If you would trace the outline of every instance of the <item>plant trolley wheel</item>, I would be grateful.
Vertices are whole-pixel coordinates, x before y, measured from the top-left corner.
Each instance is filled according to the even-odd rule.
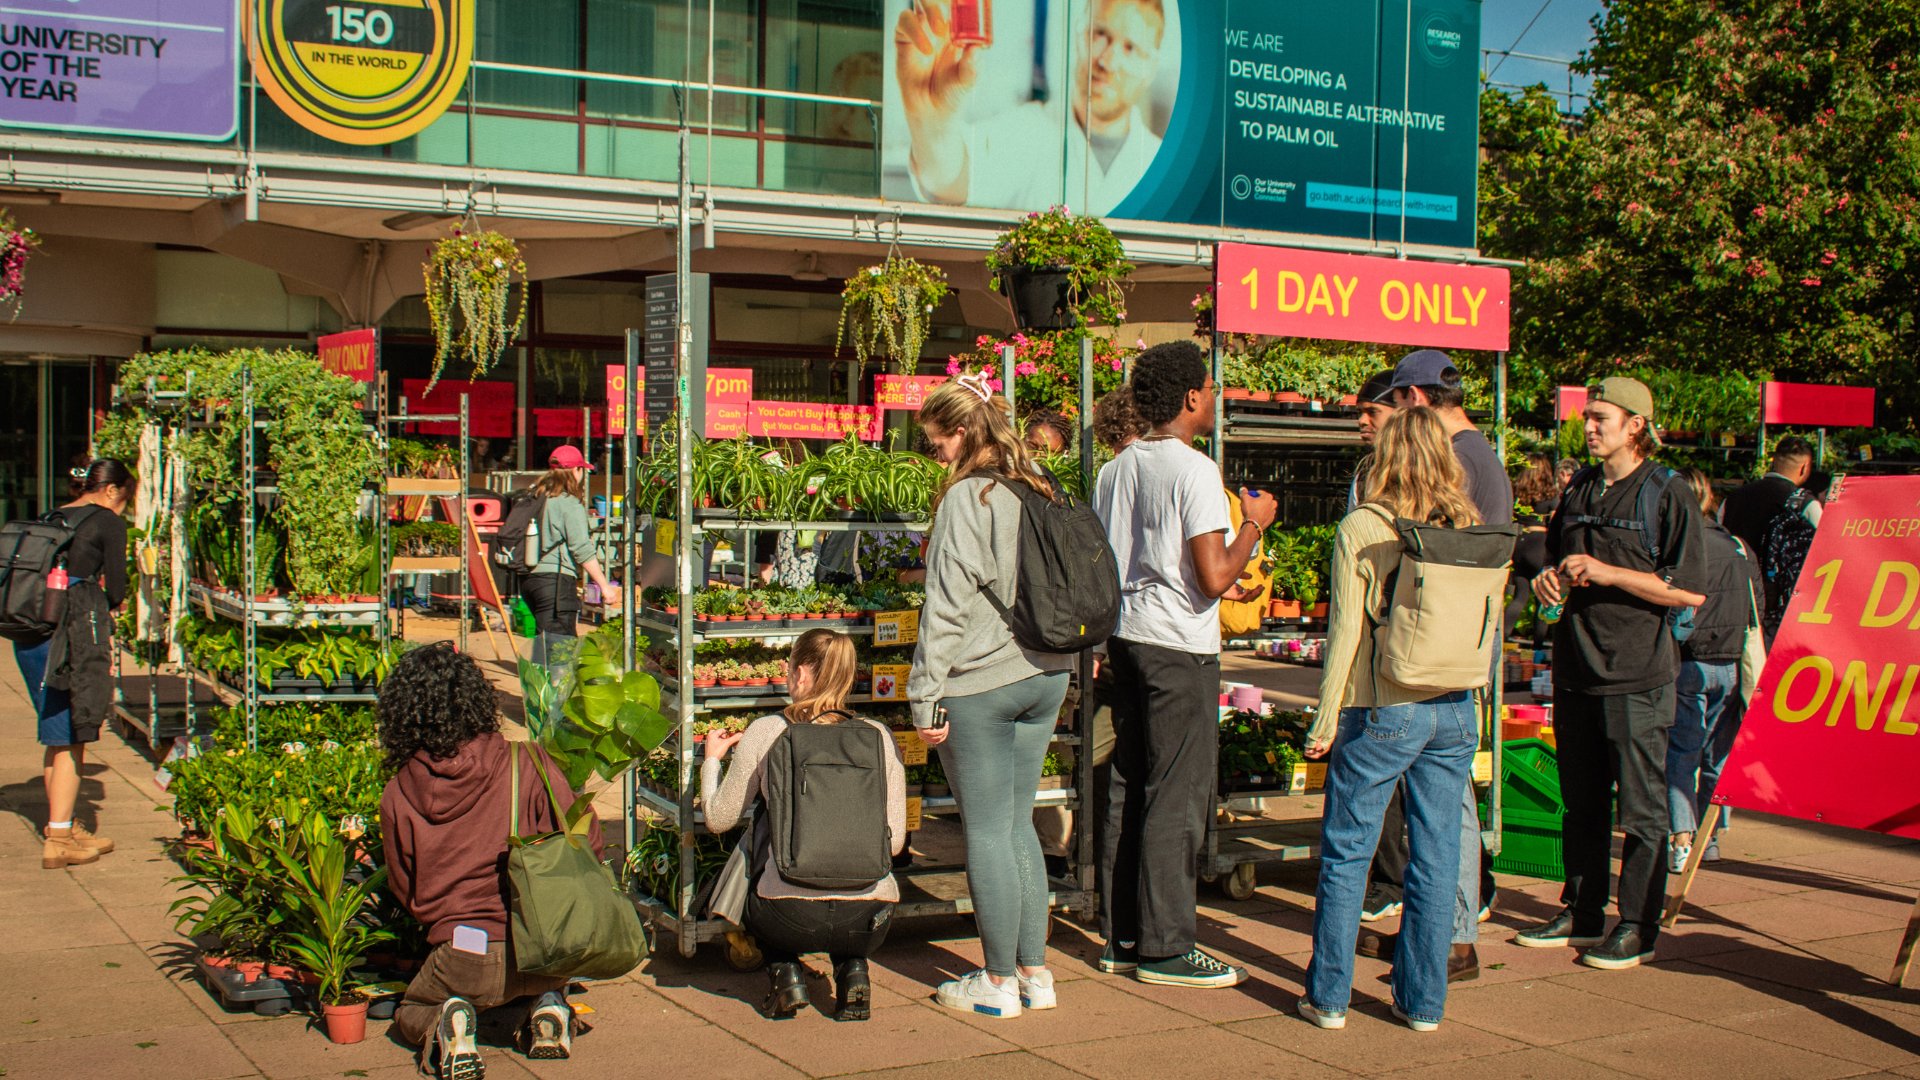
[[[765,963],[763,953],[751,935],[743,930],[728,930],[725,935],[725,958],[727,963],[733,970],[741,972],[751,972],[760,969]]]
[[[1238,864],[1227,874],[1220,876],[1218,882],[1223,892],[1230,900],[1241,901],[1251,899],[1255,894],[1257,886],[1256,864],[1248,862]]]

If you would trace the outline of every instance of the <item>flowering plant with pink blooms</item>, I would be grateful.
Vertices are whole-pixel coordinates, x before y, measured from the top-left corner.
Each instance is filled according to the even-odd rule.
[[[983,373],[996,393],[1005,389],[1000,368],[1002,345],[1014,346],[1015,409],[1023,416],[1045,410],[1069,417],[1078,416],[1080,344],[1083,336],[1093,343],[1093,391],[1096,398],[1121,385],[1128,350],[1109,338],[1066,330],[1029,335],[1019,332],[1004,340],[985,335],[977,337],[975,351],[949,359],[948,375]]]
[[[17,318],[23,301],[26,261],[39,245],[39,239],[32,229],[19,226],[9,214],[0,208],[0,308],[10,308],[10,318]]]
[[[1095,216],[1077,215],[1062,205],[1040,212],[1030,212],[999,237],[986,259],[990,288],[1000,290],[1009,272],[1017,269],[1066,271],[1075,322],[1083,330],[1090,322],[1117,326],[1126,319],[1124,286],[1133,268],[1119,239]]]

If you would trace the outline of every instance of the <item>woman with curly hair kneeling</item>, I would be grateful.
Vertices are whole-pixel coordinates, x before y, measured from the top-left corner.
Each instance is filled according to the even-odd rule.
[[[480,1080],[485,1071],[476,1036],[477,1011],[538,995],[526,1023],[526,1051],[531,1058],[567,1058],[574,1021],[565,999],[566,978],[521,975],[507,938],[508,886],[505,872],[512,779],[508,744],[500,732],[495,692],[476,663],[444,642],[405,654],[382,686],[377,708],[379,735],[389,767],[397,770],[382,796],[381,817],[391,892],[427,930],[433,949],[410,984],[395,1014],[394,1031],[408,1043],[418,1046],[421,1071],[448,1080]],[[549,832],[561,827],[539,769],[565,802],[572,793],[560,768],[542,750],[529,744],[517,756],[520,772],[518,818],[522,834]],[[603,846],[597,821],[590,836],[596,852]]]

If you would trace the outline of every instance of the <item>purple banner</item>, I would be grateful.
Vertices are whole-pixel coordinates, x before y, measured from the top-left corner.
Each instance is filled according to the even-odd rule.
[[[213,141],[230,139],[237,130],[239,78],[239,0],[0,0],[0,125]]]

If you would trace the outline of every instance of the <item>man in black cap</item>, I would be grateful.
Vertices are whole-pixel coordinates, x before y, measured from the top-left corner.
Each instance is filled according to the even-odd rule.
[[[1381,400],[1389,392],[1394,371],[1387,369],[1374,374],[1357,392],[1359,412],[1358,423],[1359,435],[1363,445],[1370,447],[1374,442],[1380,427],[1394,410],[1390,402]],[[1349,514],[1361,504],[1360,488],[1365,476],[1363,459],[1362,468],[1357,470],[1351,483],[1347,510]]]
[[[1511,482],[1495,450],[1464,410],[1463,376],[1445,352],[1420,349],[1400,359],[1384,389],[1371,395],[1371,400],[1398,408],[1429,407],[1435,412],[1467,477],[1468,493],[1485,524],[1511,524],[1513,502]],[[1449,982],[1477,978],[1478,922],[1490,912],[1493,890],[1490,862],[1483,847],[1475,791],[1470,783],[1463,791],[1461,860],[1459,865],[1452,947],[1448,965]],[[1363,922],[1377,921],[1398,913],[1408,855],[1402,806],[1397,791],[1385,818],[1362,916]],[[1362,954],[1391,959],[1396,935],[1369,933],[1361,936],[1358,951]]]

